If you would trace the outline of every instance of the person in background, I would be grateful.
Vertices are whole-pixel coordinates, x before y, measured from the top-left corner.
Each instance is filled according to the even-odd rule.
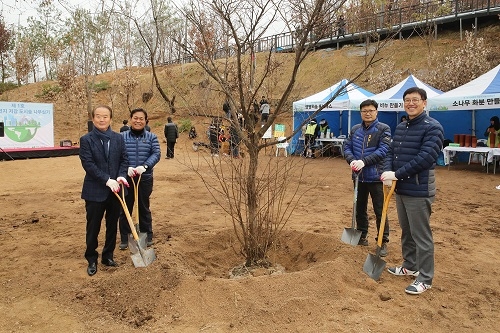
[[[339,36],[345,37],[346,29],[345,30],[346,25],[346,21],[343,15],[340,15],[340,16],[337,22],[337,38],[341,37]]]
[[[320,135],[323,134],[323,137],[327,138],[327,132],[330,128],[326,120],[325,119],[321,119],[319,123],[320,131],[319,129]]]
[[[262,96],[262,98],[260,102],[260,108],[261,118],[261,122],[263,123],[267,122],[270,112],[270,107],[269,103],[265,97],[266,96]]]
[[[401,116],[400,122],[403,123],[401,122],[406,122],[407,120],[407,119],[406,115],[402,115],[404,116]]]
[[[489,127],[485,131],[484,135],[487,139],[487,147],[490,147],[490,134],[494,132],[495,136],[494,148],[495,148],[499,147],[500,139],[500,123],[499,118],[498,116],[494,116],[490,118],[490,123]]]
[[[219,155],[219,142],[218,138],[219,134],[219,129],[216,122],[212,121],[208,131],[210,146],[211,156],[216,157],[220,156]]]
[[[146,131],[151,132],[151,129],[149,125],[149,120],[146,120],[146,124],[144,128]]]
[[[315,158],[314,151],[315,142],[316,138],[318,138],[320,128],[317,124],[315,117],[314,119],[311,119],[306,128],[304,140],[305,149],[304,150],[304,156],[307,158]]]
[[[195,139],[197,137],[197,133],[195,128],[196,127],[192,126],[189,132],[189,138],[191,139]]]
[[[120,129],[119,131],[122,132],[129,130],[131,128],[126,124],[128,124],[128,120],[126,119],[122,121],[123,125]]]
[[[231,117],[231,109],[230,105],[229,100],[226,100],[223,104],[223,110],[227,119],[230,119]]]
[[[364,246],[368,246],[368,238],[367,240],[369,222],[367,210],[368,204],[368,197],[371,197],[373,209],[376,217],[377,235],[374,240],[378,240],[378,233],[381,222],[384,199],[383,184],[380,179],[384,166],[384,160],[387,154],[391,140],[391,129],[387,124],[379,122],[377,117],[378,113],[378,104],[375,100],[367,99],[360,104],[360,110],[362,122],[352,127],[349,135],[344,144],[344,152],[346,161],[351,167],[353,181],[358,173],[358,192],[356,208],[356,217],[357,229],[361,231],[361,237],[358,244]],[[389,241],[389,222],[387,218],[386,219],[380,254],[383,257],[387,256],[387,244]]]
[[[118,193],[121,189],[121,184],[129,186],[125,177],[127,176],[128,158],[123,137],[111,130],[112,110],[109,106],[102,105],[95,108],[92,112],[93,129],[88,133],[80,138],[79,156],[85,173],[82,189],[81,198],[85,200],[86,218],[86,244],[85,257],[88,262],[87,272],[90,277],[97,273],[98,252],[97,251],[99,234],[103,217],[106,225],[105,240],[101,258],[101,263],[106,266],[117,267],[118,265],[113,258],[116,241],[118,220],[120,213],[121,205],[114,193]]]
[[[131,130],[123,133],[129,164],[127,173],[130,178],[136,177],[135,182],[139,180],[138,175],[140,178],[138,196],[138,201],[139,231],[147,233],[147,246],[153,246],[152,217],[150,207],[150,197],[153,190],[153,168],[159,161],[161,157],[160,145],[156,134],[150,132],[145,129],[148,115],[146,111],[140,107],[131,111],[131,115],[130,120],[131,126]],[[119,247],[121,251],[128,248],[128,235],[131,231],[128,221],[123,210],[120,215],[119,224],[121,239]],[[132,213],[134,205],[135,197],[134,191],[129,190],[125,200],[127,206],[130,213]]]
[[[167,121],[167,123],[164,128],[164,134],[166,139],[167,145],[166,159],[173,159],[174,157],[174,150],[177,138],[178,138],[178,128],[176,124],[172,122],[172,118],[168,116]]]
[[[427,104],[427,92],[419,87],[413,87],[406,90],[403,95],[404,107],[408,117],[408,121],[397,125],[390,148],[385,161],[383,173],[381,179],[386,185],[390,185],[396,179],[396,205],[399,223],[401,228],[401,236],[403,263],[399,266],[387,268],[389,273],[399,276],[412,276],[416,277],[415,281],[406,288],[405,292],[409,294],[419,294],[431,288],[434,275],[434,243],[430,225],[431,207],[436,195],[435,165],[444,143],[444,131],[440,123],[426,114],[424,110]]]
[[[229,130],[230,136],[229,141],[230,139],[230,146],[231,156],[234,158],[239,158],[239,145],[241,141],[237,126],[236,125],[232,123],[230,126]]]

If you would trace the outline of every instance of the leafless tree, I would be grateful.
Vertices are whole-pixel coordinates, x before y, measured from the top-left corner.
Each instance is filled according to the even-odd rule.
[[[267,252],[289,217],[301,195],[299,189],[291,189],[292,195],[284,199],[283,193],[287,192],[289,184],[286,180],[291,173],[293,162],[277,161],[260,164],[263,150],[277,143],[276,139],[263,140],[265,132],[279,119],[289,116],[290,97],[296,84],[297,76],[301,64],[316,47],[319,40],[323,37],[321,33],[325,17],[333,17],[344,2],[320,0],[308,1],[232,0],[192,1],[182,10],[188,21],[188,38],[177,40],[183,51],[197,61],[223,96],[227,97],[231,105],[230,126],[235,127],[247,154],[243,161],[237,160],[226,163],[217,158],[209,159],[214,176],[201,175],[214,198],[225,198],[219,201],[230,215],[241,246],[246,266],[259,265],[266,261]],[[279,20],[284,22],[287,30],[292,32],[292,26],[300,24],[302,33],[298,35],[292,51],[295,55],[293,65],[285,70],[276,49],[260,55],[258,67],[255,53],[257,41],[268,31],[270,25]],[[260,95],[266,95],[272,102],[272,111],[267,121],[262,123],[256,118],[252,104]],[[282,90],[269,90],[273,83],[273,75],[281,70],[286,78],[281,84]],[[375,47],[366,66],[370,66],[379,52]],[[339,95],[337,93],[310,117],[313,117]],[[353,82],[363,72],[350,74]],[[288,138],[300,131],[300,124]],[[242,127],[238,119],[239,113],[244,120]],[[294,17],[292,22],[288,17]]]

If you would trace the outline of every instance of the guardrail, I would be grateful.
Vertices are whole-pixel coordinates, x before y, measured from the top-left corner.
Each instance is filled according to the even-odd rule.
[[[398,7],[398,0],[393,0],[382,10],[370,15],[359,12],[349,12],[345,14],[346,25],[343,36],[338,36],[338,31],[334,20],[324,22],[322,30],[317,30],[309,35],[309,41],[322,45],[338,41],[357,40],[365,37],[371,33],[388,33],[392,31],[397,31],[405,27],[412,27],[439,24],[459,19],[463,17],[485,16],[494,13],[500,13],[500,0],[437,0],[425,1],[413,0],[417,3],[402,7]],[[296,42],[296,37],[300,30],[278,34],[262,38],[256,41],[255,52],[275,51],[280,52],[292,51]],[[187,56],[171,60],[163,65],[194,62],[194,58]],[[215,58],[223,58],[231,55],[231,48],[218,50]]]

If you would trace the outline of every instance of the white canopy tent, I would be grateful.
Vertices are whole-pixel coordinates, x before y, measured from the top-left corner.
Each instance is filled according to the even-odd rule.
[[[428,104],[428,109],[432,116],[443,122],[442,118],[454,123],[460,122],[465,123],[462,128],[454,130],[453,134],[470,133],[476,136],[476,124],[483,124],[485,128],[489,125],[489,118],[500,113],[500,64],[486,73],[471,81],[461,86],[435,97],[429,99]],[[478,134],[482,135],[482,131]],[[466,121],[463,121],[464,117]],[[450,116],[445,115],[450,114]]]

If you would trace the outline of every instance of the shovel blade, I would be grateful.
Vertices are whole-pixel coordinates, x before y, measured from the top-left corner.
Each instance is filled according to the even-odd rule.
[[[147,249],[146,241],[147,235],[146,233],[140,233],[137,242],[134,238],[132,234],[129,234],[129,248],[132,254],[131,256],[133,263],[135,267],[146,267],[152,263],[156,258],[154,249]]]
[[[139,233],[139,239],[137,242],[134,238],[132,234],[128,234],[128,245],[131,252],[133,254],[139,253],[139,247],[143,248],[143,249],[147,248],[147,242],[146,244],[147,234],[145,233]]]
[[[362,232],[353,228],[345,228],[342,234],[341,239],[342,242],[355,246],[359,244],[358,243],[361,237]]]
[[[152,263],[156,258],[155,254],[154,249],[147,249],[145,250],[141,248],[139,248],[139,252],[131,255],[132,260],[135,267],[146,267]]]
[[[379,251],[377,251],[377,255],[369,254],[368,255],[363,267],[363,271],[372,278],[372,279],[377,280],[379,279],[384,269],[385,269],[386,263],[380,256]]]

